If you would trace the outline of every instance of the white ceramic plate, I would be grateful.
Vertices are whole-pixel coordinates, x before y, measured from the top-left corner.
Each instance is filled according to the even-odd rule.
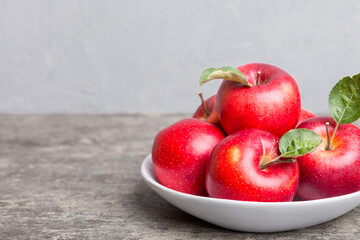
[[[287,202],[253,202],[229,200],[198,196],[182,193],[168,188],[158,183],[155,177],[152,165],[151,153],[144,160],[141,167],[141,173],[146,183],[158,194],[173,205],[194,216],[221,227],[237,231],[256,232],[275,232],[291,230],[312,226],[326,222],[336,218],[352,210],[360,204],[360,191],[354,193],[341,196],[318,200]]]

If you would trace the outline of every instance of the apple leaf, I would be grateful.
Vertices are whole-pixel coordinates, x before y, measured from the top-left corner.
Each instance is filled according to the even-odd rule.
[[[342,124],[351,123],[355,121],[360,118],[360,73],[352,77],[347,76],[340,80],[332,89],[329,95],[329,107],[331,115],[338,124]]]
[[[281,138],[279,142],[279,149],[281,153],[281,157],[288,158],[296,158],[304,155],[314,150],[322,143],[322,139],[314,132],[310,130],[306,129],[293,129],[284,134]]]
[[[221,79],[239,82],[245,85],[246,86],[250,87],[252,86],[247,80],[246,76],[242,73],[236,68],[232,67],[224,67],[216,69],[214,68],[209,68],[203,71],[199,79],[199,83],[201,87],[204,83],[205,83],[211,80],[217,79]]]

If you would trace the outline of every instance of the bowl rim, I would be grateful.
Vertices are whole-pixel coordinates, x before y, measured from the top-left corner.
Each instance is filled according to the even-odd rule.
[[[335,202],[356,197],[360,195],[360,191],[343,195],[327,198],[312,200],[306,200],[302,201],[302,200],[297,201],[285,202],[264,202],[246,201],[225,199],[208,197],[209,196],[199,196],[181,192],[174,190],[164,186],[157,181],[156,178],[151,175],[147,168],[148,165],[150,165],[153,171],[152,154],[148,154],[143,161],[141,165],[141,174],[144,180],[148,183],[157,188],[162,190],[179,196],[179,197],[196,199],[200,201],[205,201],[221,203],[233,205],[237,205],[258,206],[286,207],[297,206],[304,206],[322,204],[328,203]]]

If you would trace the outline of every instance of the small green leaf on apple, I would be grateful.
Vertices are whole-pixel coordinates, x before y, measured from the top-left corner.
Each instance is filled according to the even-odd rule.
[[[353,122],[360,118],[360,73],[352,77],[345,77],[338,82],[332,89],[329,95],[329,104],[330,112],[335,121],[340,124],[352,123]]]
[[[336,125],[330,140],[328,140],[328,145],[327,149],[331,151],[333,140],[335,136],[337,130],[340,124],[344,124],[351,123],[355,121],[360,118],[360,73],[351,77],[347,76],[340,80],[332,89],[329,95],[329,106],[330,112],[333,118],[336,122]]]
[[[250,87],[252,86],[247,80],[246,76],[242,73],[236,68],[227,66],[228,67],[216,68],[209,68],[203,71],[199,79],[199,83],[201,86],[207,82],[211,80],[218,79],[222,79],[226,80],[239,82],[245,85],[246,86]]]
[[[264,170],[267,167],[279,163],[290,163],[295,161],[295,158],[305,155],[313,151],[322,143],[322,139],[314,132],[310,130],[306,129],[293,129],[284,134],[281,138],[279,142],[279,149],[282,154],[274,159],[270,159],[264,158],[260,163],[260,169]]]
[[[322,139],[314,132],[310,130],[306,129],[293,129],[284,134],[281,138],[279,142],[279,148],[282,157],[287,158],[296,158],[304,155],[309,153],[314,150],[322,143]]]

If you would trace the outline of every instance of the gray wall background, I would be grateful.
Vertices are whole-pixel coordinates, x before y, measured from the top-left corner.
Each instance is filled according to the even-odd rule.
[[[280,0],[235,1],[153,0],[112,1],[58,0],[0,0],[0,113],[120,113],[151,112],[192,112],[199,104],[197,93],[202,89],[206,97],[215,93],[221,81],[211,82],[200,88],[197,81],[200,74],[206,67],[238,66],[251,62],[266,62],[280,67],[287,71],[296,79],[301,90],[303,107],[322,114],[328,113],[327,98],[331,87],[342,77],[360,73],[360,1],[352,0],[340,1],[319,0],[315,1],[301,0],[292,1]]]

